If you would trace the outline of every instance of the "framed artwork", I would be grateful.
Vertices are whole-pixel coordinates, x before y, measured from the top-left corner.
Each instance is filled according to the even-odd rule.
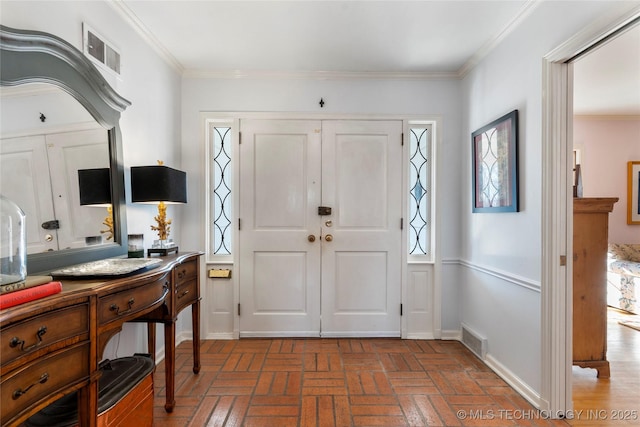
[[[627,224],[640,224],[640,161],[628,161],[628,191],[627,204],[628,208],[627,213]]]
[[[518,134],[518,110],[514,110],[472,133],[473,170],[472,175],[472,212],[518,212],[519,208],[518,199],[518,181],[517,158]]]

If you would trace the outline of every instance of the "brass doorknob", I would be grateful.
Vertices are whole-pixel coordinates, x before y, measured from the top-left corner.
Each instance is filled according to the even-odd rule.
[[[310,242],[314,242],[315,240],[315,236],[313,235],[308,235],[308,241]]]
[[[325,239],[327,242],[331,242],[333,240],[333,236],[331,234],[327,234],[325,237]]]

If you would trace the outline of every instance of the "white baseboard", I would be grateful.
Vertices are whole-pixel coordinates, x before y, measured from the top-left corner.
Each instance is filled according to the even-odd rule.
[[[234,332],[219,332],[217,333],[210,333],[206,335],[205,339],[210,340],[231,340],[238,339],[238,338]]]
[[[409,333],[411,334],[407,334],[406,339],[419,340],[432,340],[436,339],[433,333]]]
[[[250,332],[243,332],[240,334],[240,338],[320,338],[318,331],[298,332],[282,331],[278,332],[248,331]]]
[[[490,368],[537,409],[541,409],[541,399],[540,395],[517,376],[489,354],[487,354],[485,358],[484,363]]]
[[[461,330],[442,330],[441,337],[442,340],[453,340],[462,341],[462,334]]]
[[[541,399],[540,395],[515,374],[502,364],[490,354],[486,354],[485,358],[482,361],[493,371],[517,392],[521,395],[537,409],[544,409],[547,407]],[[462,332],[458,330],[442,330],[442,340],[456,340],[462,342]]]
[[[382,332],[372,332],[359,331],[355,332],[326,332],[322,333],[321,337],[324,338],[400,338],[397,332],[392,331],[388,332],[380,331]]]

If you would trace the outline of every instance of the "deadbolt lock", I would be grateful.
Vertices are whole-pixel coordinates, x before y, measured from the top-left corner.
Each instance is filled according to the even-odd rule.
[[[332,208],[327,206],[319,206],[318,209],[318,215],[323,216],[331,215],[332,213]]]

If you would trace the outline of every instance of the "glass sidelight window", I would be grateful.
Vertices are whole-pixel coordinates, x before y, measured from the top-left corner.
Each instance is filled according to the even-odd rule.
[[[231,123],[212,123],[208,128],[209,150],[210,180],[210,199],[211,203],[209,216],[211,232],[209,250],[212,255],[231,255],[233,247],[232,211],[233,203],[232,193],[233,189],[232,135],[233,135]]]
[[[409,214],[407,236],[409,255],[431,256],[431,237],[432,223],[431,219],[432,199],[432,142],[433,136],[432,125],[422,125],[409,122],[409,152],[408,183],[408,208]]]
[[[208,121],[207,130],[209,180],[209,238],[208,251],[210,255],[221,256],[229,256],[233,254],[234,225],[233,220],[233,181],[234,151],[233,147],[236,130],[233,119],[217,119]],[[433,198],[433,160],[434,122],[409,121],[407,185],[408,217],[404,224],[407,231],[408,254],[413,257],[432,257],[432,220]]]

